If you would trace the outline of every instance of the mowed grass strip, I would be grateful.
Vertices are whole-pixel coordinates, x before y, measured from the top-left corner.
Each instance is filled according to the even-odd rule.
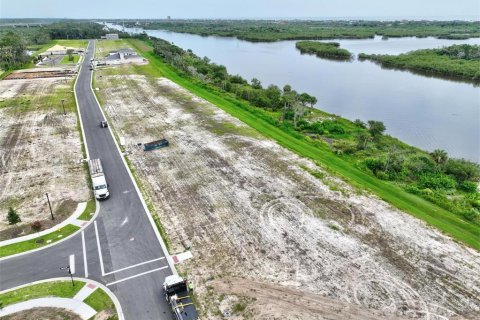
[[[75,64],[79,62],[80,56],[78,55],[72,55],[73,59],[74,60],[69,60],[69,56],[67,55],[63,57],[60,63],[63,64]]]
[[[110,298],[107,293],[100,288],[98,288],[83,301],[91,307],[98,312],[102,310],[115,310],[115,306],[113,302]]]
[[[95,199],[90,199],[87,203],[86,207],[82,214],[78,217],[78,219],[88,221],[92,218],[96,210],[96,203]]]
[[[65,238],[80,229],[80,228],[74,225],[69,224],[56,231],[33,239],[4,246],[0,247],[0,257],[4,257],[43,247],[54,243]]]
[[[55,281],[51,282],[46,282],[28,286],[7,292],[0,295],[0,299],[1,307],[33,299],[47,297],[52,297],[73,298],[81,289],[85,283],[80,281],[74,281],[75,285],[73,287],[71,281]]]
[[[273,125],[263,118],[261,110],[255,108],[242,101],[202,84],[183,77],[173,68],[161,61],[161,59],[153,54],[153,48],[143,40],[131,39],[127,41],[140,53],[150,61],[149,67],[145,67],[147,75],[163,76],[178,84],[191,92],[213,104],[252,127],[268,138],[275,140],[281,145],[301,156],[317,161],[325,165],[331,172],[344,178],[352,185],[370,190],[382,199],[401,210],[405,211],[435,227],[457,240],[461,241],[480,251],[480,227],[463,220],[451,213],[419,197],[409,193],[393,185],[378,179],[356,168],[350,163],[333,154],[327,147],[315,146],[298,135],[294,136]]]

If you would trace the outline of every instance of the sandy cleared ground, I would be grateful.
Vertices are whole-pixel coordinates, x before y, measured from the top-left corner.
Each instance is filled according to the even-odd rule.
[[[299,157],[259,135],[236,119],[165,79],[147,79],[140,75],[117,76],[100,70],[95,83],[110,120],[118,135],[126,138],[126,151],[146,189],[148,201],[152,202],[166,230],[174,253],[190,249],[195,257],[179,267],[194,281],[203,319],[304,319],[371,319],[375,318],[446,319],[464,314],[477,315],[480,309],[480,253],[456,243],[417,219],[396,210],[372,196],[365,196],[325,173],[322,179],[316,178],[302,168],[321,171],[315,164]],[[146,152],[138,145],[164,137],[171,142],[168,148]]]
[[[50,78],[31,80],[0,80],[0,224],[0,239],[6,239],[30,232],[30,224],[38,219],[45,228],[61,221],[73,213],[78,202],[88,201],[89,193],[84,168],[80,161],[82,157],[80,136],[77,130],[77,116],[72,111],[63,116],[60,99],[66,97],[73,99],[70,90],[71,80]],[[6,215],[10,206],[14,208],[22,219],[22,226],[16,228],[8,225]],[[45,193],[48,192],[56,219],[51,221]]]

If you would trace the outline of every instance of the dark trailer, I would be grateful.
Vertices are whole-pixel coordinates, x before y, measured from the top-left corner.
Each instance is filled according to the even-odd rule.
[[[164,139],[160,139],[152,142],[146,143],[144,145],[144,151],[148,151],[160,148],[167,147],[169,144],[168,140]]]
[[[198,314],[194,305],[191,297],[189,291],[187,280],[185,280],[181,277],[177,275],[168,276],[165,280],[164,287],[165,298],[172,308],[176,320],[194,320],[198,319]]]

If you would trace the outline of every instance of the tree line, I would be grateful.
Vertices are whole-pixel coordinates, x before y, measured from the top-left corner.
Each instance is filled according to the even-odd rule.
[[[143,27],[149,29],[159,29],[177,32],[204,35],[213,35],[231,37],[236,37],[240,39],[255,42],[264,42],[284,40],[308,40],[331,39],[359,39],[372,38],[376,35],[388,37],[426,37],[431,36],[441,38],[466,39],[480,36],[480,26],[479,22],[457,21],[347,21],[330,21],[314,20],[308,21],[290,20],[169,20],[133,20],[125,22],[126,27]],[[123,21],[113,20],[112,22],[122,23]]]
[[[476,191],[480,177],[480,168],[478,164],[462,159],[450,159],[445,151],[439,150],[429,153],[407,145],[396,139],[385,134],[386,126],[380,121],[370,120],[366,122],[359,120],[352,121],[314,109],[317,99],[306,93],[298,93],[288,84],[281,88],[272,84],[265,88],[259,80],[254,78],[249,82],[238,75],[229,75],[225,67],[211,62],[207,57],[201,58],[197,56],[190,50],[185,50],[161,39],[151,38],[155,54],[174,67],[186,76],[247,101],[257,108],[255,112],[264,119],[292,134],[302,136],[316,145],[326,145],[339,156],[344,158],[363,171],[368,172],[380,179],[389,181],[442,207],[467,220],[480,224],[480,194]],[[142,37],[147,38],[146,33]]]
[[[469,80],[476,82],[480,82],[480,45],[471,45],[465,44],[463,45],[454,45],[438,49],[428,49],[418,50],[398,55],[384,55],[368,54],[360,53],[359,59],[367,59],[379,63],[382,67],[409,70],[423,74],[432,75],[447,76],[453,78]]]
[[[20,68],[33,59],[26,50],[30,47],[42,45],[48,43],[52,40],[61,39],[94,39],[99,38],[109,32],[100,24],[92,22],[78,21],[62,21],[40,26],[30,27],[10,27],[0,28],[0,68],[4,70],[16,69]],[[114,31],[124,37],[130,36],[125,33]]]
[[[341,48],[339,43],[335,42],[328,42],[306,41],[297,41],[296,44],[296,48],[299,49],[301,53],[314,54],[318,56],[323,58],[339,60],[349,60],[353,57],[352,53],[345,49]]]

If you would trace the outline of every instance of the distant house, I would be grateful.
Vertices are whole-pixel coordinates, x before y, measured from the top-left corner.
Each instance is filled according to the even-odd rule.
[[[119,38],[118,34],[106,34],[105,37],[105,39],[110,40],[118,40]]]
[[[121,64],[130,63],[144,63],[145,61],[141,56],[137,55],[136,51],[130,48],[123,48],[116,51],[111,51],[107,57],[105,59],[106,64],[109,65]]]
[[[73,53],[83,52],[83,49],[80,49],[71,47],[61,46],[57,44],[47,50],[47,51],[41,54],[45,56],[48,55],[66,55],[68,50],[72,50]]]

